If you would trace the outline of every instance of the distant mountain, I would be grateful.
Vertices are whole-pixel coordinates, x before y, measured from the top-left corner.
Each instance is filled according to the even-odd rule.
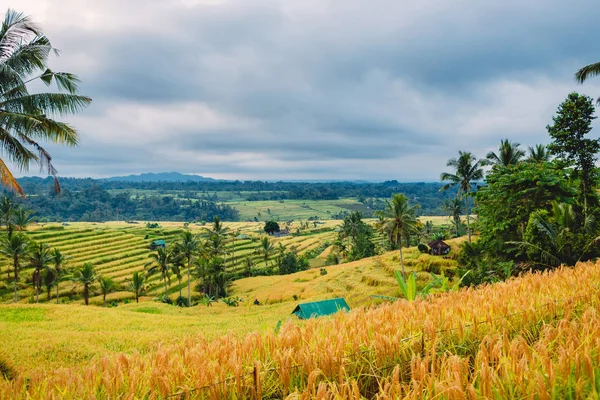
[[[184,174],[177,172],[169,172],[165,173],[144,173],[137,175],[119,176],[100,179],[107,181],[143,182],[185,182],[189,181],[196,182],[205,182],[216,181],[215,179],[198,175],[188,174]]]

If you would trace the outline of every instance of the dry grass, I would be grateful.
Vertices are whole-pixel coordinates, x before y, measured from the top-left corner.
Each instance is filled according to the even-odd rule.
[[[356,398],[360,396],[390,398],[596,398],[600,365],[599,266],[589,263],[551,273],[529,275],[491,286],[436,296],[410,303],[402,301],[300,323],[287,322],[278,334],[270,331],[242,336],[231,334],[210,338],[204,336],[188,336],[175,342],[155,344],[146,354],[122,354],[93,359],[85,366],[58,369],[31,365],[26,371],[20,370],[14,380],[0,382],[0,393],[3,398],[161,398],[178,391],[189,392],[189,398],[241,398],[258,395],[264,398]],[[12,335],[14,348],[24,346],[23,337],[29,337],[30,344],[38,343],[40,336],[27,334],[27,323],[20,335]],[[103,334],[92,331],[71,339],[72,347]],[[275,306],[260,308],[262,314],[282,312]],[[255,387],[251,373],[255,367],[259,373],[259,386]],[[198,388],[226,380],[230,383],[206,389]]]

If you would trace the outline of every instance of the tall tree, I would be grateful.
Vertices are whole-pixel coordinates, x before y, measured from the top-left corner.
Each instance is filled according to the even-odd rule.
[[[268,260],[271,255],[275,253],[276,250],[269,238],[270,237],[264,236],[261,240],[260,245],[255,251],[255,252],[263,257],[265,263],[265,267],[268,268]]]
[[[481,166],[485,164],[484,160],[477,160],[473,153],[467,152],[459,151],[459,158],[452,158],[447,162],[447,166],[455,169],[454,173],[443,172],[440,177],[441,181],[448,181],[449,183],[443,186],[440,190],[446,190],[453,186],[458,186],[457,196],[463,198],[465,202],[465,208],[467,216],[467,229],[469,242],[471,242],[470,217],[468,198],[472,191],[472,183],[483,179],[483,170]]]
[[[89,300],[90,290],[95,282],[97,278],[96,272],[94,267],[92,263],[87,262],[81,267],[74,272],[73,277],[73,281],[82,285],[83,287],[83,293],[85,305],[89,305]]]
[[[67,273],[65,266],[69,258],[69,257],[63,254],[60,250],[55,248],[52,252],[53,266],[53,270],[55,278],[56,298],[56,304],[60,303],[59,302],[59,283],[63,280],[68,278]]]
[[[14,223],[15,228],[20,231],[24,231],[27,230],[27,226],[31,223],[32,219],[32,211],[28,210],[23,207],[17,207],[13,215]]]
[[[462,223],[461,221],[462,207],[461,200],[457,197],[450,200],[446,200],[444,204],[444,208],[448,214],[453,220],[453,224],[455,225],[456,233],[456,237],[460,237],[460,233],[459,229]]]
[[[519,148],[520,144],[519,143],[511,142],[507,139],[502,139],[499,148],[498,153],[491,151],[486,156],[487,161],[486,163],[494,166],[503,167],[508,167],[517,163],[525,156],[525,151]]]
[[[551,157],[548,151],[546,146],[542,144],[538,144],[528,148],[528,154],[527,161],[532,162],[546,162],[550,161]]]
[[[8,9],[0,29],[0,137],[3,156],[22,170],[28,170],[31,161],[37,163],[55,178],[55,189],[60,190],[51,156],[39,142],[41,140],[72,146],[78,143],[78,135],[75,129],[68,124],[51,119],[47,116],[64,116],[78,113],[92,101],[89,97],[77,95],[79,79],[71,73],[52,71],[48,66],[49,55],[58,53],[39,27],[23,14]],[[24,196],[23,191],[8,166],[5,159],[0,159],[0,179],[5,186]],[[57,84],[51,93],[29,93],[29,86],[39,82],[48,85]]]
[[[409,234],[418,232],[418,227],[419,223],[417,219],[416,212],[419,207],[418,205],[410,205],[409,200],[404,194],[398,193],[392,195],[391,201],[386,200],[386,205],[384,210],[377,213],[384,217],[384,221],[382,228],[389,236],[391,241],[397,243],[399,247],[401,267],[404,278],[406,278],[405,268],[403,256],[402,242],[402,238]]]
[[[33,267],[34,271],[32,277],[33,284],[35,288],[36,296],[36,303],[39,303],[39,292],[43,284],[43,273],[49,268],[53,261],[51,251],[48,245],[43,243],[34,245],[29,257],[29,267]]]
[[[201,244],[200,240],[197,235],[188,230],[183,232],[178,243],[176,245],[179,254],[185,259],[187,263],[188,291],[188,296],[187,300],[190,307],[191,303],[191,271],[192,261],[201,248]]]
[[[553,118],[553,124],[546,127],[553,141],[548,147],[550,153],[556,157],[556,161],[564,168],[572,168],[572,179],[579,181],[579,200],[583,207],[585,217],[588,217],[588,205],[590,201],[597,203],[597,196],[594,187],[598,179],[598,173],[595,165],[596,155],[600,149],[600,140],[586,137],[592,129],[592,122],[595,118],[594,113],[594,106],[591,98],[574,92],[569,94],[566,100],[560,104],[556,114]]]
[[[106,296],[116,290],[118,287],[116,283],[112,278],[105,276],[100,276],[98,279],[99,286],[103,296],[103,306],[106,307]]]
[[[17,233],[2,239],[0,242],[0,253],[11,260],[14,274],[14,300],[15,304],[19,300],[18,291],[19,274],[22,267],[22,263],[26,257],[30,254],[31,248],[29,239],[23,233]]]
[[[600,61],[583,67],[575,73],[575,78],[579,83],[583,83],[589,78],[600,75]],[[600,105],[600,96],[597,100],[597,104]]]
[[[15,206],[12,200],[5,195],[0,203],[0,214],[8,235],[10,231],[9,228],[13,216],[15,211]]]
[[[134,294],[137,303],[139,303],[139,297],[144,293],[146,289],[145,285],[146,275],[137,271],[132,274],[132,279],[129,285],[131,290]]]
[[[148,270],[148,274],[151,275],[157,272],[159,273],[164,284],[165,291],[164,296],[168,296],[168,281],[173,259],[173,255],[172,251],[158,246],[157,251],[152,253],[148,256],[152,260],[145,265]]]

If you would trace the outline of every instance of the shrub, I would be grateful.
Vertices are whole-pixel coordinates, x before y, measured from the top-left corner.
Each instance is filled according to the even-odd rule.
[[[16,372],[12,366],[4,359],[0,357],[0,377],[7,380],[13,380],[16,376]]]
[[[419,243],[417,247],[418,247],[418,250],[422,253],[429,253],[429,248],[426,244],[422,243]]]
[[[158,299],[163,303],[173,305],[174,303],[174,301],[167,295],[163,295]]]
[[[327,275],[328,272],[327,271],[325,268],[321,268],[320,271],[320,275],[322,276]]]
[[[180,307],[189,307],[189,304],[187,298],[183,296],[178,296],[176,300],[175,299],[175,304]]]

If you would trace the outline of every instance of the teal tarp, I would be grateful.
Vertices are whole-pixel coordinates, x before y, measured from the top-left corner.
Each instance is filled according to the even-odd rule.
[[[151,247],[159,247],[159,246],[164,248],[166,245],[166,241],[161,239],[159,240],[155,240],[151,243]]]
[[[349,311],[350,309],[344,298],[336,298],[334,299],[326,300],[314,302],[298,304],[292,313],[302,319],[307,319],[312,317],[316,317],[333,314],[341,310]]]

